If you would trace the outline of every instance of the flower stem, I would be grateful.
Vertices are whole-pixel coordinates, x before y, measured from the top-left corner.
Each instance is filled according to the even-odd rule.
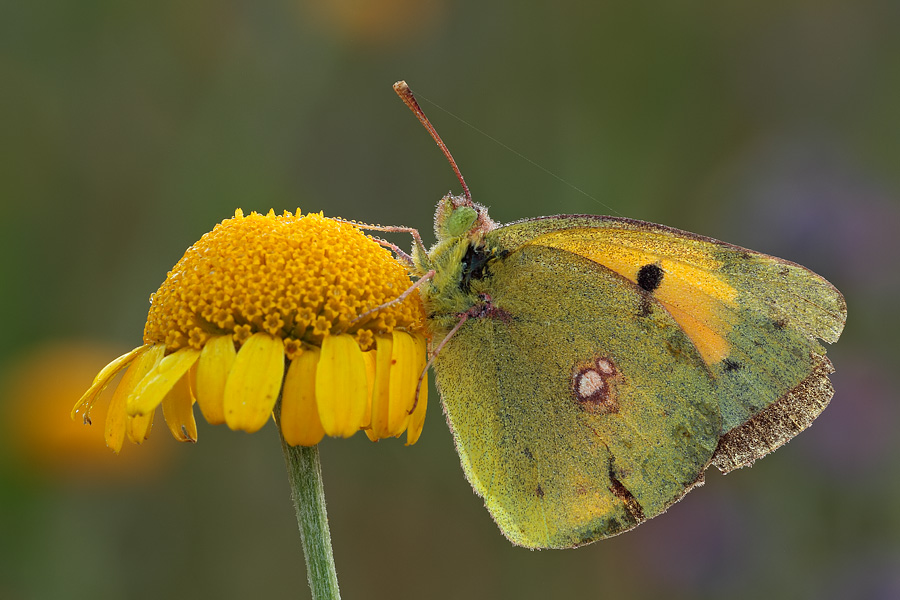
[[[331,544],[320,465],[318,447],[289,446],[282,436],[281,441],[287,468],[306,561],[308,580],[313,600],[340,600],[340,595]]]

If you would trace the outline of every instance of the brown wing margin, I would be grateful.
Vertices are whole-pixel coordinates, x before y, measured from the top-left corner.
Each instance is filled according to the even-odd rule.
[[[829,359],[823,355],[813,353],[814,368],[811,374],[775,402],[738,427],[723,435],[713,456],[711,463],[724,473],[750,465],[756,460],[777,449],[809,426],[828,405],[835,391],[827,376],[835,371]]]

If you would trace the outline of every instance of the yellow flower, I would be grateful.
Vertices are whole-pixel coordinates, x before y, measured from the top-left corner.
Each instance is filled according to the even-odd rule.
[[[125,371],[108,407],[106,425],[106,444],[118,454],[126,437],[138,444],[147,438],[157,407],[161,405],[164,419],[176,440],[194,442],[198,436],[192,408],[195,401],[210,424],[226,423],[232,430],[257,431],[267,422],[281,396],[281,431],[289,445],[315,446],[324,436],[349,437],[362,428],[371,440],[397,436],[407,430],[407,444],[415,444],[422,430],[427,400],[427,382],[423,382],[416,400],[417,383],[426,363],[423,308],[417,293],[359,319],[367,311],[392,301],[412,285],[405,268],[385,249],[352,225],[315,214],[244,214],[238,209],[233,219],[225,220],[188,249],[152,298],[142,345],[116,359],[102,370],[71,412],[89,423],[91,404],[119,371]]]

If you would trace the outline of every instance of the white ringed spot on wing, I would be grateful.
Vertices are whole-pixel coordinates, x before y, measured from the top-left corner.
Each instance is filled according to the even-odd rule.
[[[589,361],[576,363],[572,370],[570,393],[573,399],[582,409],[595,414],[605,414],[618,412],[619,407],[617,402],[616,383],[621,379],[621,375],[610,357],[598,356]]]

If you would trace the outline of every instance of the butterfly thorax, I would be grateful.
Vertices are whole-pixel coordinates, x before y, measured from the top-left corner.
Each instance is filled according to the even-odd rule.
[[[435,230],[438,240],[426,254],[417,248],[413,248],[413,259],[418,276],[423,276],[433,269],[434,274],[429,282],[422,286],[421,293],[425,308],[435,333],[440,334],[450,330],[459,320],[460,316],[482,301],[481,296],[486,291],[490,274],[490,264],[505,253],[492,243],[490,233],[496,226],[487,215],[486,208],[459,196],[447,195],[438,204],[435,217]]]

